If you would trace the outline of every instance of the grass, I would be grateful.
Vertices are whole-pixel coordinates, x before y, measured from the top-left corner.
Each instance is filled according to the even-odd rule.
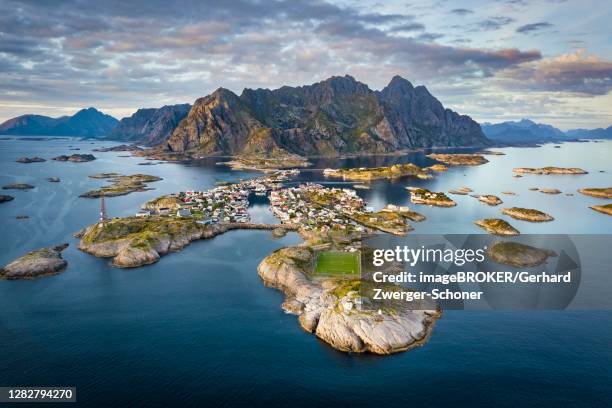
[[[359,252],[355,252],[351,253],[347,252],[331,251],[320,253],[317,257],[314,273],[316,275],[332,275],[336,276],[349,275],[358,275],[360,272],[361,265]]]

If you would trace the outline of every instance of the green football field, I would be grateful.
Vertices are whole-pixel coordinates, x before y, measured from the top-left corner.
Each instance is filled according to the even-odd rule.
[[[318,255],[314,272],[320,275],[354,275],[360,273],[360,256],[359,252],[347,253],[349,252],[330,251],[328,252],[323,252]]]

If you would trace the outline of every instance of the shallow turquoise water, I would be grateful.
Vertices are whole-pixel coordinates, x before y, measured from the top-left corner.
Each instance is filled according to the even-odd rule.
[[[612,312],[605,311],[476,312],[448,311],[437,324],[429,343],[415,350],[385,358],[339,353],[301,330],[295,317],[281,311],[282,294],[263,286],[256,272],[257,265],[271,250],[301,241],[293,233],[277,241],[264,231],[234,231],[211,240],[196,242],[179,253],[163,257],[159,264],[125,271],[108,267],[108,262],[79,252],[71,233],[97,220],[99,201],[78,198],[78,194],[102,184],[85,176],[104,171],[156,174],[165,180],[149,185],[156,190],[106,200],[110,216],[132,215],[145,200],[180,189],[211,187],[217,180],[231,180],[255,174],[232,172],[209,159],[190,166],[175,164],[139,166],[140,158],[117,158],[125,153],[94,153],[100,159],[89,163],[14,163],[18,157],[36,155],[48,158],[68,152],[68,145],[81,148],[80,154],[100,145],[72,140],[37,141],[0,141],[0,185],[23,181],[37,186],[35,190],[6,192],[17,198],[0,206],[4,236],[0,243],[2,264],[32,249],[68,241],[71,245],[63,254],[70,264],[64,274],[30,281],[0,281],[0,385],[76,385],[80,404],[102,406],[120,404],[159,406],[174,403],[187,405],[256,406],[266,403],[285,406],[455,405],[460,406],[609,406],[612,392]],[[543,209],[555,216],[555,222],[540,224],[512,221],[521,232],[603,234],[612,232],[612,218],[586,208],[602,200],[583,196],[547,195],[527,190],[531,187],[550,187],[573,193],[581,186],[610,186],[612,143],[565,143],[562,148],[504,149],[506,156],[487,156],[491,164],[470,168],[455,168],[428,181],[401,180],[395,183],[376,182],[374,189],[358,191],[378,208],[389,202],[406,205],[409,195],[403,186],[420,184],[438,192],[467,185],[478,193],[499,195],[508,204]],[[499,208],[485,206],[469,196],[454,196],[459,206],[449,209],[418,207],[429,219],[415,226],[418,233],[480,233],[472,224],[474,219],[498,214]],[[518,179],[510,177],[512,166],[581,166],[590,172],[584,176],[527,176]],[[417,153],[401,158],[386,157],[314,162],[314,168],[344,165],[385,165],[396,161],[431,162]],[[264,201],[250,209],[256,220],[271,221]],[[317,170],[302,173],[301,180],[323,181]],[[54,185],[44,179],[56,175],[63,181]],[[515,191],[517,196],[502,196],[500,191]],[[28,220],[15,220],[17,214],[29,214]]]

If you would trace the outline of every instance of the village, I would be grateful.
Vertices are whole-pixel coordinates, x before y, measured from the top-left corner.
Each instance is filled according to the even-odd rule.
[[[406,219],[420,220],[413,217],[421,217],[407,208],[390,205],[379,211],[375,211],[367,206],[364,200],[358,196],[356,190],[344,188],[328,188],[316,183],[303,183],[293,187],[283,186],[290,178],[299,174],[299,170],[281,170],[265,176],[232,183],[223,183],[211,189],[203,191],[189,190],[157,198],[144,204],[142,210],[135,215],[140,217],[157,215],[181,217],[193,217],[197,223],[206,225],[225,223],[250,223],[249,198],[252,194],[268,197],[271,212],[281,223],[298,225],[306,231],[313,230],[325,232],[331,229],[344,230],[350,226],[350,230],[360,232],[372,229],[402,235],[411,229]]]

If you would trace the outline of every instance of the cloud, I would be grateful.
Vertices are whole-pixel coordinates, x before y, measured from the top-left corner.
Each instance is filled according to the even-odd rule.
[[[480,21],[473,25],[472,31],[493,31],[498,30],[509,24],[515,22],[514,18],[503,16],[495,16]]]
[[[403,32],[420,31],[425,30],[425,26],[423,24],[414,22],[415,23],[408,23],[395,26],[394,26],[387,30],[389,32]]]
[[[546,22],[537,22],[539,23],[535,23],[523,25],[517,28],[516,31],[518,33],[525,34],[529,34],[543,29],[548,28],[553,26],[553,24]]]
[[[462,16],[463,16],[475,13],[472,10],[464,8],[457,8],[452,10],[451,9],[451,13],[456,14]]]
[[[538,90],[552,92],[564,92],[587,96],[604,95],[612,91],[612,61],[587,54],[585,50],[579,50],[573,53],[545,59],[535,62],[524,63],[512,68],[501,71],[498,75],[506,87]]]

